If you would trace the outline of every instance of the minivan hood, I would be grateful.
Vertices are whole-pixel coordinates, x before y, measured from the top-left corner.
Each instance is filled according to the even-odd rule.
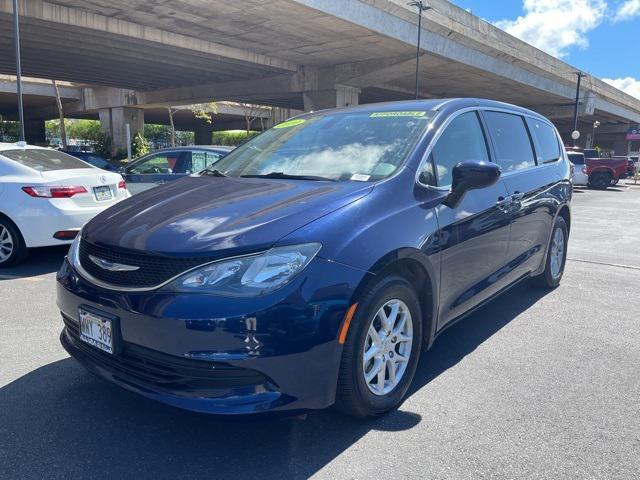
[[[262,178],[200,177],[192,176],[141,193],[110,208],[97,216],[84,227],[83,238],[96,244],[170,255],[189,253],[198,256],[225,256],[243,252],[266,249],[291,232],[368,194],[373,187],[367,183],[268,179]]]

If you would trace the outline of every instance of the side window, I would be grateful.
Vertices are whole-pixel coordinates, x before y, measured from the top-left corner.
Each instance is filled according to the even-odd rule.
[[[527,123],[535,144],[538,164],[550,163],[558,160],[561,156],[561,152],[559,142],[554,128],[547,123],[530,117],[526,117]]]
[[[214,152],[206,151],[191,151],[191,160],[192,166],[191,171],[192,173],[201,171],[218,161],[220,159],[221,155]]]
[[[207,152],[201,151],[191,151],[192,168],[192,172],[198,172],[205,169],[207,165]]]
[[[470,112],[459,115],[451,122],[437,141],[432,151],[430,159],[426,163],[420,178],[424,183],[435,184],[439,186],[449,186],[452,182],[452,171],[454,166],[460,162],[469,160],[478,161],[489,161],[485,137],[476,112]]]
[[[491,135],[494,141],[496,153],[496,161],[501,168],[503,173],[529,168],[536,165],[530,139],[522,116],[514,114],[490,111],[486,111],[484,115]]]
[[[132,166],[128,171],[129,174],[155,174],[172,173],[173,169],[175,166],[178,156],[178,152],[164,152],[152,156]]]

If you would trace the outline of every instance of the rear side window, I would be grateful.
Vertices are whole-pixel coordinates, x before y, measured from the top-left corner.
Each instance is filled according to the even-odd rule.
[[[555,129],[547,123],[527,116],[527,123],[535,144],[538,164],[548,163],[557,161],[561,156],[560,146],[556,134]]]
[[[452,169],[457,163],[469,160],[474,161],[489,161],[485,137],[476,112],[468,112],[458,116],[448,125],[433,148],[431,155],[432,164],[428,160],[421,175],[421,181],[430,184],[435,184],[433,177],[437,177],[437,185],[446,186],[452,184]],[[435,167],[435,175],[431,168]]]
[[[501,112],[487,111],[484,115],[491,135],[493,139],[496,152],[496,161],[501,168],[503,173],[529,168],[536,165],[529,135],[525,126],[524,119],[519,115]]]
[[[205,169],[212,165],[220,159],[222,155],[215,152],[205,151],[192,151],[191,154],[191,160],[192,164],[190,168],[191,172],[198,172]]]
[[[585,156],[581,153],[567,153],[568,157],[571,162],[575,165],[584,165],[585,163]]]
[[[38,171],[46,171],[70,169],[84,169],[93,167],[72,156],[66,154],[55,150],[41,149],[17,149],[13,150],[8,150],[0,152],[0,154],[20,164]]]

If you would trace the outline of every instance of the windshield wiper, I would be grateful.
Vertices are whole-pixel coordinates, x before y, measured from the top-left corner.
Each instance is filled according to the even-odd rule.
[[[337,181],[327,177],[307,175],[303,175],[287,174],[283,172],[269,172],[271,173],[263,174],[241,175],[241,177],[246,178],[264,178],[287,179],[309,180],[314,181]]]
[[[216,169],[206,169],[200,173],[217,177],[226,177],[228,176],[224,173]]]

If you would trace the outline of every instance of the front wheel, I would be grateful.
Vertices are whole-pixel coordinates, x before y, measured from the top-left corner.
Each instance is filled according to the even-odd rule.
[[[383,278],[367,289],[362,296],[350,327],[344,347],[338,381],[338,387],[336,397],[336,407],[341,411],[350,415],[360,417],[376,417],[386,413],[399,405],[412,382],[421,350],[422,324],[420,305],[413,287],[402,277],[391,275]]]
[[[553,229],[550,243],[547,250],[545,269],[543,273],[533,278],[534,283],[541,287],[553,289],[559,285],[563,275],[566,262],[568,239],[568,229],[565,220],[561,217],[557,217]]]

